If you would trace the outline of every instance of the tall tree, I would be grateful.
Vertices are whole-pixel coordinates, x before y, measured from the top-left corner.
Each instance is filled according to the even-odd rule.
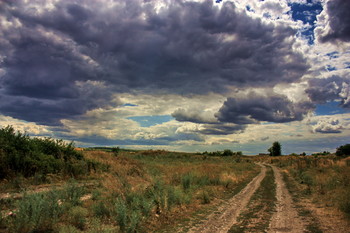
[[[274,142],[270,148],[267,150],[270,152],[270,156],[280,156],[281,154],[281,144],[277,141],[275,142]]]

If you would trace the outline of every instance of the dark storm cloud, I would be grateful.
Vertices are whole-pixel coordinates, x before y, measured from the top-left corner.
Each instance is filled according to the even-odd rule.
[[[47,1],[7,1],[1,5],[0,18],[6,26],[0,31],[1,67],[7,73],[0,79],[1,95],[7,101],[0,104],[0,112],[21,119],[48,124],[52,124],[62,118],[68,118],[80,115],[91,109],[110,104],[112,93],[125,92],[135,90],[151,93],[156,89],[179,94],[218,92],[225,92],[230,85],[240,88],[251,87],[270,87],[276,84],[298,81],[308,68],[304,56],[291,50],[296,31],[288,27],[263,24],[259,19],[251,18],[236,9],[233,3],[225,1],[220,9],[213,1],[193,2],[172,1],[156,12],[156,1],[127,0],[113,1],[53,1],[53,8],[43,8]],[[86,95],[79,83],[86,83],[99,80],[105,87],[98,84],[88,85],[94,94]],[[97,96],[96,91],[104,92]]]
[[[184,109],[180,108],[175,111],[172,115],[177,121],[184,122],[190,122],[194,123],[201,124],[201,127],[194,132],[197,133],[207,135],[226,135],[236,133],[240,133],[244,131],[247,126],[223,122],[219,122],[211,112],[206,112],[202,110],[194,108],[188,109]]]
[[[328,78],[321,78],[323,79],[318,78],[310,79],[308,82],[309,87],[306,90],[306,92],[312,101],[316,103],[326,103],[327,101],[331,101],[341,99],[341,106],[346,108],[350,108],[350,83],[348,77],[332,76]]]
[[[279,94],[271,93],[266,95],[262,95],[254,92],[251,92],[246,95],[234,98],[228,98],[216,115],[219,121],[224,122],[229,122],[241,125],[248,124],[257,123],[261,121],[264,121],[280,123],[295,121],[301,121],[305,115],[315,107],[310,103],[294,103],[285,96]]]
[[[181,108],[179,109],[178,109],[171,114],[176,120],[181,122],[185,122],[202,123],[200,124],[207,123],[214,123],[218,121],[212,116],[210,116],[210,113],[206,114],[205,113],[203,110],[197,109],[196,108],[186,109]]]
[[[327,3],[327,12],[329,19],[329,23],[330,31],[325,35],[321,36],[320,40],[323,42],[333,41],[338,40],[346,42],[350,41],[350,1],[346,0],[329,0]]]
[[[246,127],[247,126],[242,125],[225,123],[217,123],[215,124],[204,124],[202,129],[198,130],[197,132],[201,134],[210,135],[227,135],[235,133],[240,133],[244,131]]]
[[[107,103],[111,102],[111,95],[108,88],[99,88],[88,82],[78,86],[76,89],[77,98],[71,98],[44,99],[34,98],[29,98],[21,96],[4,96],[0,95],[0,101],[1,99],[0,107],[1,113],[11,116],[15,118],[22,119],[31,122],[35,122],[48,125],[59,125],[61,119],[71,118],[82,114],[91,109],[103,106],[108,107]]]

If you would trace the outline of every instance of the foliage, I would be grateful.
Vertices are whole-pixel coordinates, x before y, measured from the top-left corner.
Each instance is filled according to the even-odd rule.
[[[7,126],[7,127],[0,129],[0,179],[3,178],[12,177],[19,174],[25,177],[30,177],[39,174],[45,175],[50,173],[55,174],[59,173],[69,175],[74,177],[88,173],[89,169],[94,168],[92,162],[84,159],[82,154],[74,150],[74,145],[72,142],[67,144],[62,140],[57,140],[50,138],[31,138],[26,134],[20,132],[16,132],[12,126]]]
[[[220,151],[208,152],[206,151],[202,153],[203,155],[216,156],[241,156],[243,155],[242,151],[240,151],[234,152],[228,149],[223,150],[225,151]]]
[[[345,144],[347,145],[343,145],[338,148],[337,147],[336,154],[338,156],[349,156],[350,154],[350,144]]]
[[[350,181],[349,183],[350,171],[349,167],[350,165],[349,160],[350,159],[327,155],[328,156],[302,156],[296,157],[286,156],[270,159],[272,163],[288,171],[288,173],[293,177],[300,189],[302,194],[313,198],[315,202],[318,202],[324,204],[329,207],[337,207],[346,214],[350,214]]]
[[[222,156],[232,156],[233,154],[233,152],[231,150],[227,149],[223,151],[225,152],[222,153]]]
[[[321,155],[319,156],[324,155],[328,155],[332,154],[328,151],[324,151],[322,152],[315,153],[311,154],[314,156],[318,156]]]
[[[117,156],[121,150],[120,149],[119,147],[115,147],[117,148],[112,148],[112,151],[115,156]]]
[[[87,209],[80,206],[76,206],[72,208],[69,213],[69,220],[72,225],[81,230],[84,230],[86,225],[86,218],[88,214],[88,210]]]
[[[280,156],[281,154],[281,144],[277,141],[272,144],[272,147],[269,148],[268,151],[270,152],[270,156]]]
[[[41,193],[37,194],[29,195],[25,195],[22,200],[17,203],[17,209],[14,216],[10,221],[10,229],[14,232],[47,232],[52,230],[54,226],[58,221],[63,209],[59,204],[59,200],[58,196],[56,192],[50,192],[45,195]]]
[[[65,186],[64,189],[59,191],[61,197],[63,201],[64,201],[70,205],[75,206],[77,206],[81,204],[81,198],[84,194],[85,192],[84,187],[78,186],[78,184],[74,182],[74,179],[73,181],[69,181]]]

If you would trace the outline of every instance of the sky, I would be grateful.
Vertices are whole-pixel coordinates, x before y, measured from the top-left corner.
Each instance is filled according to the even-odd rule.
[[[350,1],[346,0],[221,0],[70,0],[1,0],[0,5],[0,127],[11,125],[16,129],[36,137],[53,137],[75,142],[76,146],[84,147],[97,146],[114,146],[137,149],[162,149],[174,151],[200,152],[229,149],[247,154],[265,153],[274,141],[281,142],[283,154],[328,151],[334,152],[336,148],[350,142],[350,13]]]

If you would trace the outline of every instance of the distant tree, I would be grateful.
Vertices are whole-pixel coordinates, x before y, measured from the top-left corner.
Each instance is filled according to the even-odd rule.
[[[350,154],[350,144],[345,144],[347,145],[343,145],[338,148],[337,147],[336,154],[338,156],[349,156]]]
[[[269,148],[268,151],[270,152],[270,156],[280,156],[281,154],[281,144],[277,141],[272,144],[272,147]]]
[[[301,154],[299,155],[306,156],[306,153],[304,152]]]
[[[112,151],[115,156],[117,156],[119,154],[120,150],[120,148],[118,147],[114,148],[116,147],[112,148]]]
[[[233,154],[237,156],[242,156],[243,155],[242,151],[238,151]]]
[[[224,150],[224,151],[222,155],[223,156],[232,156],[233,154],[233,152],[231,150],[228,149]]]

